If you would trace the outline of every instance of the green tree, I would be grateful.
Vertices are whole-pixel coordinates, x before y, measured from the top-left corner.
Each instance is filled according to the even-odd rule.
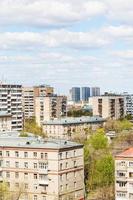
[[[26,132],[35,134],[36,135],[41,135],[39,136],[45,137],[46,136],[44,132],[43,131],[42,127],[39,127],[36,123],[35,119],[27,119],[24,124],[24,131],[21,133],[22,137],[26,137]]]

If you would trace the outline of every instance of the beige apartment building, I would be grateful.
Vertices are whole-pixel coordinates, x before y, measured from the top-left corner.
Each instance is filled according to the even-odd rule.
[[[83,145],[68,141],[62,140],[46,140],[32,136],[28,137],[20,137],[18,133],[3,133],[3,135],[0,135],[0,181],[6,181],[9,187],[9,189],[12,195],[17,195],[18,190],[20,193],[20,200],[64,200],[69,199],[76,200],[84,200],[84,172]]]
[[[132,200],[133,198],[133,148],[129,148],[122,153],[116,156],[115,163],[115,200]]]
[[[39,126],[42,126],[43,122],[49,120],[56,118],[60,118],[66,116],[67,114],[67,97],[65,96],[58,96],[54,95],[56,96],[38,97],[36,97],[35,102],[35,115],[36,121]]]
[[[49,96],[53,95],[54,90],[53,87],[52,87],[48,85],[38,85],[40,86],[27,87],[23,87],[22,91],[24,92],[22,92],[23,96],[22,94],[23,100],[23,106],[24,118],[27,119],[35,117],[35,98],[38,97],[45,96]]]
[[[93,115],[97,115],[102,117],[106,119],[106,118],[117,119],[124,117],[124,97],[120,96],[116,96],[118,95],[114,96],[106,96],[90,97],[89,100],[89,105],[91,105],[93,110]]]
[[[66,139],[68,140],[74,138],[74,137],[76,133],[80,133],[80,134],[84,135],[87,129],[90,129],[95,130],[100,127],[102,127],[105,121],[103,118],[97,116],[91,117],[87,116],[85,117],[77,117],[75,118],[69,117],[58,119],[57,119],[46,121],[43,122],[43,130],[46,135],[51,138],[57,138]]]
[[[12,129],[11,122],[12,118],[10,113],[9,115],[7,112],[0,112],[0,132],[7,131],[11,131]]]

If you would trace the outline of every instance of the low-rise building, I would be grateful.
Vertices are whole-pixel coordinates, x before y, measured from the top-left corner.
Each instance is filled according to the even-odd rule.
[[[0,112],[0,132],[7,131],[11,131],[12,129],[11,121],[12,119],[11,114],[9,114],[5,112]]]
[[[54,119],[55,118],[59,118],[63,117],[67,115],[67,97],[65,96],[59,96],[55,95],[53,96],[41,97],[37,97],[35,101],[35,115],[36,121],[39,126],[42,126],[43,122],[43,121],[48,120]]]
[[[115,163],[115,200],[132,200],[133,198],[133,148],[129,148],[122,153],[116,156]]]
[[[62,140],[47,140],[40,138],[35,137],[30,135],[30,137],[21,137],[15,133],[3,133],[3,135],[0,135],[0,182],[4,181],[8,183],[9,189],[14,196],[19,191],[20,196],[20,200],[59,200],[71,199],[80,200],[84,200],[84,172],[83,145],[68,141]]]
[[[46,133],[48,137],[57,138],[69,139],[73,138],[76,133],[84,134],[83,133],[88,129],[96,130],[98,127],[102,127],[105,121],[103,118],[99,117],[91,117],[88,116],[84,117],[78,117],[74,118],[70,117],[65,118],[57,119],[46,121],[43,122],[43,129],[44,133]]]
[[[92,107],[93,111],[93,115],[97,115],[102,117],[106,119],[107,118],[114,119],[118,119],[124,117],[124,98],[123,96],[113,95],[105,95],[101,96],[95,97],[90,97],[89,99],[89,103]]]

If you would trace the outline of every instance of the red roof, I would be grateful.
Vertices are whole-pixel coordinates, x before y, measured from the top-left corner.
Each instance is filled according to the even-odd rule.
[[[119,154],[115,157],[125,157],[123,158],[129,157],[133,158],[133,147],[131,148],[130,148],[126,150],[120,154]]]

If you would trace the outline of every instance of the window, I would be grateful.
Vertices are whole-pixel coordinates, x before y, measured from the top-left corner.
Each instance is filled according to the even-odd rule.
[[[62,163],[60,163],[60,170],[62,170]]]
[[[133,167],[133,162],[129,162],[129,167]]]
[[[35,175],[34,173],[34,179],[37,179],[38,178],[36,173]]]
[[[45,159],[48,159],[48,153],[45,153]]]
[[[15,157],[19,157],[19,152],[17,151],[15,151]]]
[[[15,172],[15,178],[19,178],[19,173],[17,172]]]
[[[60,176],[60,181],[64,180],[63,179],[62,173]]]
[[[66,152],[66,158],[68,158],[68,152]]]
[[[35,184],[34,185],[34,189],[37,190],[37,186],[39,185]]]
[[[48,168],[48,164],[46,163],[39,163],[39,168],[42,169],[47,169]]]
[[[10,178],[10,172],[6,172],[6,178]]]
[[[28,162],[24,162],[24,168],[28,168]]]
[[[24,185],[25,189],[28,189],[28,184],[27,183]]]
[[[24,152],[24,157],[27,158],[28,156],[28,152]]]
[[[129,172],[129,177],[132,178],[133,178],[133,172]]]
[[[33,152],[33,157],[36,158],[37,158],[37,152]]]
[[[3,161],[1,159],[0,161],[0,167],[2,167],[2,165]]]
[[[68,180],[68,173],[66,173],[66,180]]]
[[[2,156],[2,151],[0,151],[0,156]]]
[[[68,162],[66,162],[66,168],[68,168]]]
[[[15,183],[15,187],[18,188],[19,188],[19,183]]]
[[[19,168],[19,162],[15,162],[15,167],[18,168]]]
[[[74,161],[74,167],[76,167],[76,161]]]
[[[9,157],[10,156],[10,152],[8,151],[6,151],[6,156]]]
[[[74,190],[76,187],[76,182],[74,182]]]
[[[66,190],[68,190],[68,184],[66,184]]]
[[[34,169],[38,168],[37,167],[37,163],[34,163]]]
[[[10,161],[6,161],[6,167],[10,167]]]
[[[74,149],[74,158],[76,155],[76,151]]]
[[[27,180],[28,178],[28,173],[24,173],[24,179]]]
[[[59,158],[61,161],[62,157],[62,153],[59,153]]]
[[[34,195],[34,200],[37,200],[37,195]]]
[[[45,158],[44,157],[44,154],[42,152],[41,154],[41,159]]]

